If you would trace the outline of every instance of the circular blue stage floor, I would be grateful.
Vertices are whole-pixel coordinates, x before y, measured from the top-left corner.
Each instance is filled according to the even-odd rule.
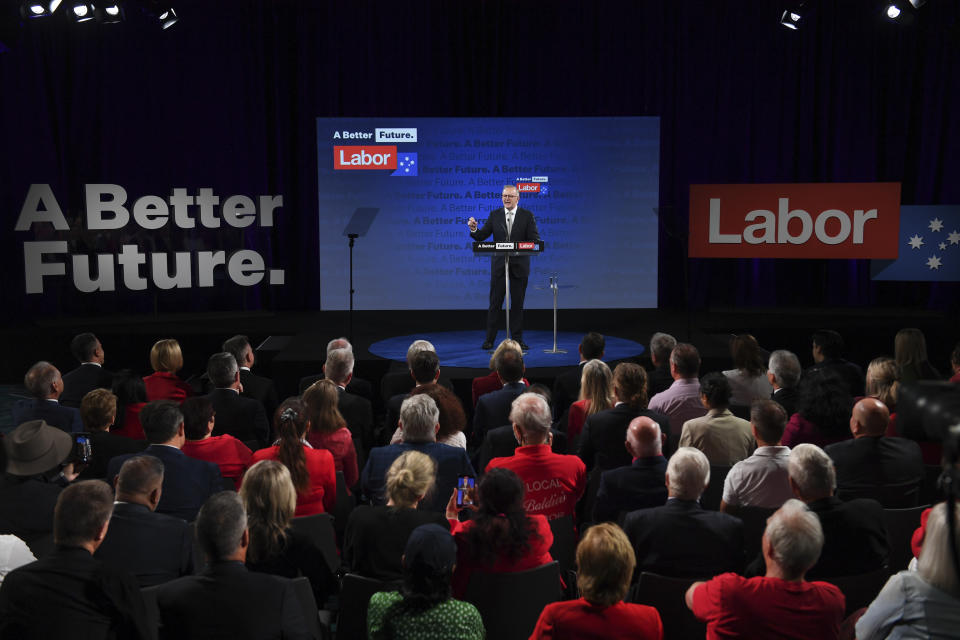
[[[468,331],[425,332],[420,334],[393,337],[373,343],[368,350],[373,354],[387,359],[405,362],[407,349],[412,342],[418,339],[428,340],[434,345],[440,358],[440,366],[488,369],[490,353],[479,348],[486,335],[480,330]],[[579,363],[578,347],[583,334],[573,332],[559,332],[557,338],[557,348],[568,351],[562,354],[543,353],[553,347],[553,333],[549,331],[525,331],[524,338],[531,350],[523,356],[526,368],[538,368],[571,366]],[[604,360],[611,361],[624,359],[641,355],[644,351],[644,346],[638,342],[605,335],[606,346]],[[503,338],[502,332],[494,343],[498,344]]]

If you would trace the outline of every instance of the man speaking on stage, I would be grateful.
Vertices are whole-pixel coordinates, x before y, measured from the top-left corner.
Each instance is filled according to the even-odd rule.
[[[473,216],[468,219],[470,234],[475,241],[482,241],[492,234],[495,242],[538,242],[540,238],[533,214],[528,210],[519,207],[519,189],[514,185],[505,185],[502,190],[503,207],[491,211],[481,229]],[[530,256],[511,257],[509,274],[511,295],[510,308],[510,327],[513,339],[517,341],[523,350],[529,350],[522,338],[523,307],[530,268]],[[505,256],[495,254],[492,258],[489,304],[485,340],[481,348],[485,350],[492,350],[497,331],[497,322],[506,293],[505,274]]]

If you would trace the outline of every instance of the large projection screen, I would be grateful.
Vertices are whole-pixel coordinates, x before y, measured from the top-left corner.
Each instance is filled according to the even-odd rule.
[[[317,118],[319,209],[318,261],[321,272],[321,309],[349,309],[349,248],[345,232],[356,212],[359,217],[376,213],[366,235],[356,240],[354,251],[354,308],[364,310],[485,309],[488,305],[490,258],[474,257],[466,221],[472,215],[482,225],[491,210],[502,206],[500,195],[503,185],[521,185],[520,207],[533,211],[545,246],[544,254],[533,257],[525,308],[552,308],[552,294],[546,287],[550,276],[557,273],[563,308],[656,308],[657,294],[659,117],[625,118]]]

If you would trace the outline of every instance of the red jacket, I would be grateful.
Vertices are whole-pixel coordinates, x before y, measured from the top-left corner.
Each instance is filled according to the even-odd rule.
[[[306,464],[310,479],[310,483],[306,491],[302,493],[298,492],[295,517],[304,516],[333,511],[336,503],[336,481],[335,464],[332,454],[324,449],[313,449],[309,445],[305,445]],[[279,446],[273,446],[254,452],[250,462],[250,466],[262,460],[278,460]]]
[[[244,443],[229,434],[224,434],[219,436],[212,436],[202,440],[185,442],[182,448],[183,453],[192,458],[203,460],[217,464],[223,477],[232,479],[235,485],[235,489],[239,491],[242,476],[250,464],[252,453]]]
[[[167,399],[181,403],[188,397],[192,396],[193,392],[192,388],[173,373],[159,371],[143,378],[146,389],[148,401],[163,400]]]
[[[554,454],[549,444],[518,446],[513,456],[493,458],[487,466],[486,471],[498,467],[512,470],[523,480],[525,487],[524,508],[528,514],[539,514],[551,519],[557,519],[574,513],[576,503],[584,493],[586,486],[586,467],[578,456]]]

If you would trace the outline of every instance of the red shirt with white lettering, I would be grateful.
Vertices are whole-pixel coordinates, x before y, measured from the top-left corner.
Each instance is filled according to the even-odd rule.
[[[514,472],[523,480],[525,488],[524,508],[528,515],[538,514],[546,516],[549,520],[561,518],[574,513],[576,504],[585,491],[586,485],[586,467],[578,456],[554,454],[549,444],[518,446],[513,456],[493,458],[487,465],[486,471],[495,468],[506,468]]]

